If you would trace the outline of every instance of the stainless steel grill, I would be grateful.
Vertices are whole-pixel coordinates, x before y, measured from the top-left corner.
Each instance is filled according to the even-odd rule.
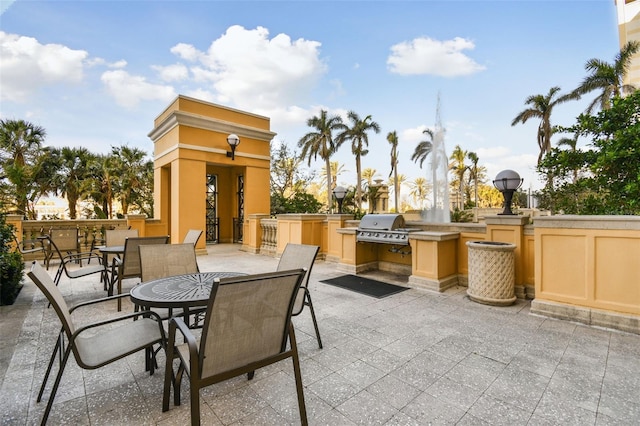
[[[369,214],[362,217],[360,224],[356,231],[356,241],[361,242],[369,242],[398,245],[409,245],[409,233],[415,231],[419,231],[419,228],[406,228],[403,216],[398,214]]]

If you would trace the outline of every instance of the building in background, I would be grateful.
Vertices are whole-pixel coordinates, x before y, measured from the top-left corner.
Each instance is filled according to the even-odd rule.
[[[634,40],[640,42],[640,0],[616,0],[620,46],[624,46],[629,41]],[[633,59],[624,82],[626,84],[631,84],[640,88],[640,54],[636,54]]]

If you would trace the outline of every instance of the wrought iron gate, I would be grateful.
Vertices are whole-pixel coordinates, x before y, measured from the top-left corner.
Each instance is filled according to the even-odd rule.
[[[243,229],[244,207],[244,176],[239,174],[238,179],[238,190],[237,194],[238,208],[238,216],[233,219],[233,243],[243,242]]]
[[[217,175],[207,174],[206,208],[206,243],[219,243],[219,221],[217,213]]]

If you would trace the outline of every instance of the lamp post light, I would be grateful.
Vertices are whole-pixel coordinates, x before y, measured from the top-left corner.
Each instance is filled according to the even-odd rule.
[[[226,156],[231,158],[233,161],[235,158],[235,152],[236,148],[240,143],[240,138],[235,134],[231,134],[227,137],[227,141],[231,149],[231,152],[226,152]]]
[[[504,200],[504,211],[499,215],[514,215],[511,209],[511,205],[514,192],[523,184],[523,180],[518,173],[512,170],[504,170],[499,172],[492,184],[503,194]]]
[[[333,191],[333,195],[335,198],[338,204],[338,213],[342,215],[342,204],[344,199],[346,195],[347,190],[343,187],[341,186],[336,186]]]

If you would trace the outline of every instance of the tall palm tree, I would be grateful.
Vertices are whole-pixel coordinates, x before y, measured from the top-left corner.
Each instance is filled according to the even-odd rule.
[[[565,95],[559,95],[560,87],[554,86],[549,91],[547,95],[541,95],[541,94],[529,96],[525,101],[525,105],[531,106],[519,113],[513,120],[511,124],[513,126],[519,123],[525,124],[529,119],[534,118],[541,119],[537,132],[537,142],[540,150],[537,163],[539,165],[545,155],[552,150],[551,141],[551,137],[554,132],[551,122],[551,115],[554,107],[567,101],[579,98],[579,95],[573,92]]]
[[[419,162],[419,167],[422,168],[424,162],[427,157],[431,152],[433,147],[433,143],[434,135],[433,131],[429,129],[425,129],[423,132],[428,138],[418,143],[410,159],[415,162]]]
[[[368,132],[372,131],[376,133],[380,133],[380,128],[379,124],[372,120],[372,116],[368,115],[362,120],[357,113],[353,111],[348,111],[347,118],[350,122],[351,126],[344,129],[338,136],[338,140],[342,143],[350,139],[352,154],[354,155],[356,164],[356,206],[360,211],[362,202],[362,186],[361,157],[366,156],[369,152],[367,148],[369,143],[368,136]]]
[[[579,87],[575,89],[573,93],[580,96],[593,91],[601,90],[601,93],[592,102],[587,108],[586,112],[590,114],[598,104],[602,110],[610,107],[612,98],[621,96],[623,94],[632,92],[637,89],[632,85],[624,84],[624,79],[631,64],[631,60],[633,56],[640,51],[640,42],[636,41],[629,41],[624,45],[616,56],[613,63],[609,63],[595,58],[588,60],[585,65],[585,70],[591,73],[582,81]]]
[[[398,139],[397,133],[394,129],[394,131],[388,133],[387,137],[387,141],[391,144],[391,170],[389,176],[390,178],[393,173],[393,182],[394,194],[399,192],[398,184],[399,186],[398,179],[397,167],[398,163],[398,153],[397,148],[399,140]],[[394,197],[394,203],[395,211],[398,212],[399,201],[398,197]]]
[[[33,181],[31,168],[35,165],[46,136],[44,128],[23,120],[1,119],[0,124],[0,176],[6,177],[13,186],[15,204],[19,214],[28,215],[28,194]]]
[[[315,116],[307,120],[307,125],[315,130],[304,135],[298,142],[298,147],[302,148],[301,157],[308,159],[308,165],[319,156],[325,163],[325,170],[331,170],[330,159],[337,151],[342,141],[334,141],[333,136],[334,132],[343,130],[347,127],[343,124],[341,116],[336,115],[329,117],[326,110],[321,110],[320,116]],[[327,173],[327,209],[331,206],[331,198],[332,184],[331,173]]]
[[[457,144],[450,157],[449,169],[454,173],[455,179],[451,182],[452,186],[457,186],[457,191],[459,195],[458,203],[458,207],[461,211],[464,207],[464,184],[465,182],[464,177],[469,167],[464,163],[467,156],[467,151],[462,150],[462,148]]]

